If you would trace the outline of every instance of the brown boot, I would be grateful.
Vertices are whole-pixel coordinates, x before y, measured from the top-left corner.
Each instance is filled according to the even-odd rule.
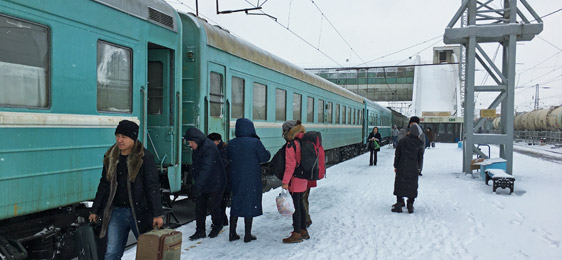
[[[283,243],[299,243],[303,241],[300,233],[292,232],[290,237],[288,237],[283,239]]]
[[[307,230],[305,229],[301,229],[300,232],[301,238],[304,239],[310,239],[310,236]]]

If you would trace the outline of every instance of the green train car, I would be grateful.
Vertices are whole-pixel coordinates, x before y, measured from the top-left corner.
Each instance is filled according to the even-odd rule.
[[[183,64],[183,128],[196,127],[203,129],[205,133],[218,132],[227,140],[234,137],[235,120],[242,117],[251,119],[255,125],[257,133],[268,150],[274,153],[285,142],[281,136],[281,124],[287,120],[301,120],[307,130],[321,131],[328,157],[338,161],[342,151],[364,142],[365,134],[363,121],[366,108],[364,98],[305,71],[245,41],[234,36],[227,31],[217,26],[210,25],[206,21],[191,14],[179,14],[182,20],[184,53]],[[188,165],[190,157],[186,152],[182,158]],[[378,109],[390,114],[389,109],[378,107]],[[370,109],[377,105],[372,102],[367,102]]]
[[[77,218],[87,216],[88,212],[83,202],[94,198],[101,175],[103,154],[115,141],[114,130],[119,121],[125,119],[137,122],[142,127],[138,138],[159,158],[158,165],[167,169],[161,171],[173,177],[181,175],[181,125],[176,118],[180,118],[181,76],[181,26],[177,12],[169,5],[160,1],[128,1],[132,6],[109,0],[90,1],[84,0],[34,1],[18,0],[1,0],[0,5],[0,224],[1,249],[18,249],[23,246],[29,259],[70,259],[76,255],[72,224],[77,222]]]
[[[300,120],[307,129],[321,132],[328,162],[339,162],[364,152],[366,136],[376,125],[385,139],[389,138],[393,115],[390,110],[312,74],[269,53],[192,14],[179,13],[162,0],[64,0],[50,1],[0,0],[0,120],[0,249],[20,251],[19,259],[68,259],[76,257],[78,250],[74,237],[75,228],[88,214],[87,201],[93,199],[101,176],[103,154],[115,142],[114,131],[119,121],[125,119],[137,122],[140,127],[139,139],[154,154],[161,178],[164,202],[170,204],[169,195],[188,195],[192,181],[190,173],[191,150],[181,142],[183,134],[188,127],[197,127],[205,133],[219,132],[225,141],[234,138],[235,119],[244,117],[252,120],[264,145],[273,153],[282,146],[281,125],[285,120]],[[264,165],[264,174],[268,173],[268,166]]]

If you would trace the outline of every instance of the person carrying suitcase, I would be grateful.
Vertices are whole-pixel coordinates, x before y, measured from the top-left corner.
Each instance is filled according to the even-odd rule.
[[[143,145],[138,139],[139,126],[134,122],[122,119],[115,131],[116,143],[104,154],[102,175],[89,217],[89,222],[96,222],[99,215],[103,213],[102,228],[99,238],[108,237],[105,260],[121,259],[127,242],[129,231],[133,231],[134,235],[138,238],[139,234],[152,230],[153,226],[162,227],[163,222],[159,179],[153,156],[148,150],[144,149]]]

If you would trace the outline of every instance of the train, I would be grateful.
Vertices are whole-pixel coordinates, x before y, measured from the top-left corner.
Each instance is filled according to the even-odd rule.
[[[562,106],[554,106],[544,109],[534,110],[529,112],[517,113],[514,118],[514,131],[562,131]],[[489,121],[486,128],[495,130],[499,130],[501,126],[501,117],[497,117]]]
[[[140,125],[139,139],[154,155],[159,172],[164,200],[169,205],[169,195],[189,194],[191,186],[191,150],[181,142],[186,129],[195,126],[205,133],[218,132],[225,141],[233,138],[236,119],[244,117],[252,120],[265,147],[273,153],[283,145],[281,126],[285,120],[300,120],[307,129],[321,132],[328,162],[338,162],[357,155],[365,149],[366,138],[374,126],[378,127],[383,138],[389,140],[391,125],[407,121],[406,117],[312,74],[233,35],[226,30],[190,13],[181,13],[162,0],[121,1],[117,0],[62,0],[55,3],[48,1],[0,0],[0,138],[0,254],[11,252],[11,259],[70,259],[77,256],[75,230],[88,216],[88,202],[94,198],[101,175],[103,154],[115,141],[114,130],[120,120],[128,119]],[[264,164],[264,173],[269,172]]]

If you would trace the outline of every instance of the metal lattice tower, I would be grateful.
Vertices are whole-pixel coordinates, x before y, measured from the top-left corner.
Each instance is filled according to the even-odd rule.
[[[444,39],[445,44],[462,44],[466,50],[464,107],[464,119],[463,172],[470,173],[471,160],[474,153],[478,154],[482,157],[487,158],[475,145],[480,144],[498,144],[500,148],[500,157],[507,161],[507,173],[512,175],[513,157],[513,132],[515,75],[516,55],[516,47],[517,41],[530,41],[543,30],[543,23],[541,19],[533,10],[526,0],[488,0],[484,1],[470,0],[464,0],[459,9],[445,30]],[[484,122],[484,117],[475,122],[474,118],[475,112],[475,92],[493,92],[498,94],[494,101],[487,108],[494,109],[501,105],[501,128],[499,134],[488,134],[476,133],[475,129],[479,129]],[[502,64],[498,67],[481,46],[486,43],[500,43],[503,47]],[[475,86],[475,75],[476,61],[484,68],[496,84],[479,86]],[[467,19],[467,27],[453,28],[465,11]],[[523,9],[516,7],[519,1],[525,8]],[[531,15],[533,19],[528,19],[525,15]],[[492,6],[504,6],[496,9]]]

